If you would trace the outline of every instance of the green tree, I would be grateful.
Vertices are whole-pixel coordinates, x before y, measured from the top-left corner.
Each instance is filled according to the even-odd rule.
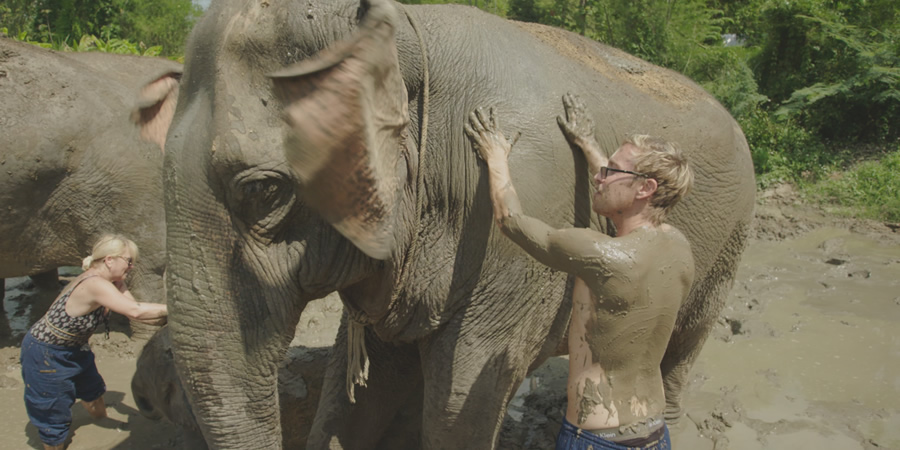
[[[764,25],[758,38],[761,44],[760,53],[752,60],[761,93],[772,99],[772,104],[783,118],[789,117],[822,139],[846,141],[875,141],[900,137],[900,48],[900,3],[877,0],[869,2],[855,1],[836,1],[822,2],[805,0],[790,2],[769,1],[765,4],[762,16]]]
[[[114,20],[118,13],[118,8],[114,5],[115,0],[38,0],[38,15],[35,20],[34,28],[41,41],[53,43],[79,40],[82,35],[100,35]]]
[[[116,24],[122,38],[147,45],[160,45],[163,49],[163,54],[171,56],[183,54],[186,40],[195,22],[203,13],[202,9],[188,0],[117,0],[120,8],[120,12]]]
[[[37,0],[5,0],[0,6],[0,28],[6,29],[6,32],[13,37],[18,37],[21,33],[32,34],[34,30],[34,23],[39,11]]]
[[[47,44],[58,49],[114,51],[146,54],[148,50],[162,48],[162,54],[170,56],[182,55],[186,38],[202,11],[189,0],[10,0],[0,6],[0,27],[13,37],[37,43]],[[152,55],[159,50],[151,50]]]

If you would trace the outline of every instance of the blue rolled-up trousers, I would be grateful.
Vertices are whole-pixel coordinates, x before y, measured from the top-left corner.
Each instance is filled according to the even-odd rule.
[[[88,402],[96,400],[106,392],[105,383],[96,366],[93,352],[88,348],[51,345],[36,340],[30,333],[26,334],[21,347],[20,359],[25,387],[24,399],[27,413],[32,424],[37,427],[41,441],[50,446],[63,444],[66,440],[72,420],[71,409],[77,398]]]

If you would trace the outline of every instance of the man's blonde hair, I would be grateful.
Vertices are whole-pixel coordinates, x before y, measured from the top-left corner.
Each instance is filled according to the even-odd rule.
[[[650,205],[653,209],[650,214],[650,220],[657,225],[661,224],[665,219],[671,208],[689,193],[693,184],[693,172],[688,163],[687,158],[677,145],[654,136],[634,134],[625,139],[624,143],[634,145],[638,150],[634,152],[635,162],[635,171],[642,173],[656,180],[658,186],[657,190],[650,199]]]
[[[90,256],[83,259],[82,270],[88,270],[92,264],[101,261],[108,256],[122,256],[128,250],[131,255],[133,261],[137,261],[138,255],[138,247],[133,241],[121,235],[115,234],[105,234],[99,238],[94,245]]]

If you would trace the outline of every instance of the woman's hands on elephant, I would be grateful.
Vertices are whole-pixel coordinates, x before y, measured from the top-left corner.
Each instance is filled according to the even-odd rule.
[[[161,327],[167,324],[167,315],[162,317],[155,318],[149,319],[134,319],[134,321],[147,325],[157,327]]]
[[[590,115],[585,112],[585,104],[575,95],[567,92],[563,97],[563,102],[565,110],[565,118],[558,116],[557,121],[561,130],[569,142],[583,149],[592,141],[593,143],[595,130],[593,121]]]
[[[483,108],[479,108],[470,114],[468,123],[464,126],[466,134],[469,136],[479,156],[486,162],[490,163],[493,161],[501,160],[505,162],[510,152],[512,147],[521,135],[519,132],[512,141],[508,141],[500,130],[492,107],[486,115]]]

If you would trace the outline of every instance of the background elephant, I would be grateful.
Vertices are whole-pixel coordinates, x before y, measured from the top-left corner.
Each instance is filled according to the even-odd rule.
[[[747,238],[754,202],[755,184],[749,150],[740,128],[720,104],[687,78],[560,29],[506,21],[465,6],[403,6],[392,3],[306,0],[279,2],[215,2],[192,33],[176,112],[167,136],[165,172],[168,262],[167,280],[175,366],[207,444],[217,448],[279,448],[281,434],[275,376],[301,311],[309,301],[338,290],[348,315],[334,347],[308,447],[376,448],[400,412],[416,411],[422,448],[493,448],[507,403],[526,374],[563,346],[571,305],[570,279],[535,262],[494,229],[484,170],[462,130],[468,114],[478,106],[494,106],[508,135],[523,132],[509,162],[525,211],[555,226],[600,226],[590,214],[590,184],[585,163],[567,144],[556,123],[566,91],[580,94],[597,124],[596,138],[610,152],[628,132],[651,133],[681,143],[696,170],[695,190],[669,217],[692,241],[697,279],[682,309],[662,368],[671,416],[677,416],[685,377],[724,302]],[[277,96],[267,76],[294,62],[307,60],[342,38],[343,43],[307,65],[279,72]],[[350,403],[350,380],[368,369],[367,386],[355,386],[355,403]],[[290,169],[283,147],[293,160],[310,166],[296,173]],[[281,118],[287,116],[293,127],[286,141]]]
[[[180,74],[181,64],[164,59],[97,53],[70,53],[56,52],[0,37],[0,212],[0,279],[28,275],[45,279],[58,290],[56,269],[61,266],[81,266],[81,260],[89,254],[95,238],[106,232],[123,233],[140,246],[140,260],[128,278],[131,291],[139,301],[164,302],[165,231],[161,174],[163,157],[161,147],[141,140],[138,128],[129,120],[142,87],[155,75]],[[147,120],[160,117],[159,100],[177,93],[175,84],[167,90],[146,91],[142,100]],[[136,330],[145,328],[135,323]]]

